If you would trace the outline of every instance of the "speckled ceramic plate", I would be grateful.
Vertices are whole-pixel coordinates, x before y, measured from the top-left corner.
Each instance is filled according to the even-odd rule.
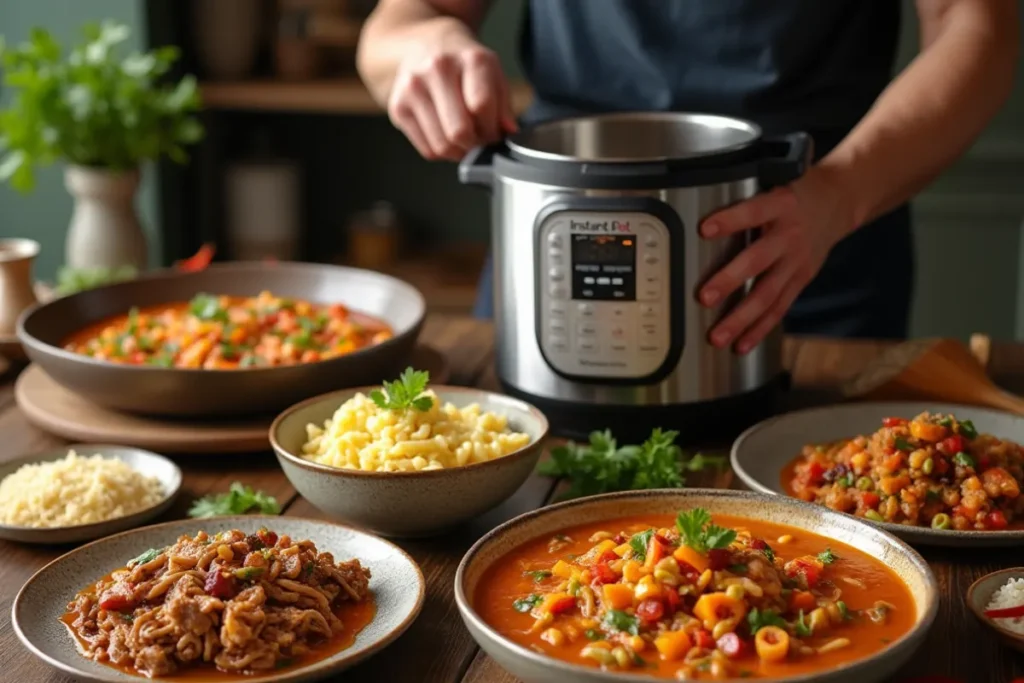
[[[897,671],[921,645],[939,610],[936,580],[924,559],[901,541],[858,519],[789,498],[748,492],[702,489],[672,489],[609,494],[570,501],[521,515],[489,532],[468,551],[459,566],[455,580],[455,595],[460,613],[475,641],[506,670],[530,683],[651,683],[654,679],[649,675],[612,672],[560,661],[511,642],[486,624],[472,607],[472,597],[491,566],[517,547],[538,537],[548,537],[568,527],[636,515],[665,514],[674,516],[679,510],[703,507],[713,514],[724,514],[767,521],[807,530],[849,545],[885,563],[905,582],[915,601],[916,622],[912,630],[874,655],[824,671],[771,680],[782,683],[881,683]]]
[[[36,454],[0,464],[0,481],[26,464],[35,464],[63,459],[71,449],[83,457],[99,454],[107,458],[115,458],[123,461],[137,471],[157,478],[162,485],[165,496],[156,504],[131,514],[102,522],[50,528],[40,528],[0,524],[0,538],[13,541],[38,544],[59,544],[83,542],[137,527],[157,517],[168,509],[179,492],[182,482],[182,473],[174,463],[165,457],[152,452],[132,447],[106,444],[74,444],[69,446]]]
[[[832,442],[876,431],[885,417],[892,416],[911,418],[923,412],[951,413],[972,421],[979,432],[989,433],[1001,438],[1024,444],[1024,418],[992,410],[963,405],[917,402],[867,402],[845,404],[794,412],[769,419],[749,429],[734,442],[731,454],[731,466],[742,481],[756,491],[773,494],[786,495],[781,480],[782,471],[801,451],[805,444]],[[1015,546],[1024,543],[1024,530],[963,532],[885,523],[878,523],[880,527],[915,545],[966,547]]]
[[[1024,567],[1017,567],[990,573],[980,578],[971,585],[967,592],[966,599],[967,606],[982,624],[993,631],[1002,643],[1024,654],[1024,635],[1011,631],[988,617],[984,613],[994,593],[1011,579],[1024,579]]]
[[[172,544],[181,534],[193,534],[202,529],[210,533],[234,529],[254,534],[261,526],[298,539],[312,539],[319,550],[332,553],[337,560],[357,558],[372,571],[370,586],[376,605],[375,617],[357,636],[352,646],[307,666],[277,671],[261,676],[237,676],[238,681],[269,683],[293,683],[320,680],[343,670],[381,650],[401,635],[419,615],[425,596],[425,583],[419,567],[405,552],[388,542],[358,530],[324,521],[287,517],[246,516],[177,521],[143,528],[100,540],[77,549],[53,561],[31,577],[15,598],[12,609],[12,622],[19,639],[29,650],[49,664],[81,681],[109,683],[152,680],[142,676],[130,675],[84,658],[77,650],[73,638],[59,619],[78,590],[150,548]],[[217,681],[233,679],[219,675]]]

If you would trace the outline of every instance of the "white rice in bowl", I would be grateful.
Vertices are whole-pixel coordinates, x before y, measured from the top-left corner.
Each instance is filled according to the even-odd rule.
[[[71,450],[66,457],[56,461],[25,465],[0,481],[0,524],[25,527],[42,528],[67,527],[106,521],[129,515],[158,504],[167,493],[158,479],[138,472],[122,460],[95,455],[83,457]]]
[[[1006,609],[1024,605],[1024,578],[1011,578],[1007,583],[999,587],[992,595],[985,610]],[[1020,635],[1024,637],[1024,617],[1014,617],[1012,618],[994,618],[990,620],[1000,627]]]

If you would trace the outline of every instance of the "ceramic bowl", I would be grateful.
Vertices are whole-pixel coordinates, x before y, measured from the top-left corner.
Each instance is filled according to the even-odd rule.
[[[517,547],[536,538],[550,536],[572,526],[635,515],[674,514],[680,509],[703,507],[712,513],[746,517],[797,527],[847,544],[877,558],[893,570],[908,587],[916,604],[916,623],[912,630],[876,654],[829,670],[771,680],[789,683],[874,683],[886,680],[902,666],[921,645],[936,616],[939,598],[935,579],[926,562],[909,546],[879,529],[853,518],[792,499],[747,492],[701,489],[639,491],[609,494],[574,500],[530,512],[501,525],[480,539],[467,553],[459,565],[455,580],[455,597],[461,615],[474,639],[500,666],[528,683],[650,683],[653,679],[648,675],[612,672],[560,661],[509,641],[483,621],[473,606],[473,597],[488,569]]]
[[[407,365],[425,316],[425,299],[414,287],[395,278],[375,272],[338,266],[301,263],[229,263],[213,265],[201,272],[160,271],[132,280],[74,294],[28,309],[18,321],[18,336],[31,360],[65,388],[99,405],[131,413],[182,417],[272,414],[303,399],[343,387],[374,383],[394,377]],[[272,294],[320,303],[339,303],[387,322],[394,331],[394,338],[348,355],[312,363],[275,367],[218,371],[115,364],[64,350],[64,341],[72,334],[96,322],[128,312],[132,306],[144,307],[189,300],[198,293],[252,297],[268,289]]]
[[[47,565],[30,578],[14,600],[11,615],[14,630],[23,644],[40,659],[80,681],[111,683],[139,682],[150,679],[124,673],[82,657],[66,628],[59,620],[77,591],[150,548],[173,544],[181,534],[193,535],[201,529],[211,533],[235,529],[254,534],[261,526],[298,539],[311,539],[321,551],[331,552],[338,561],[356,557],[371,570],[370,586],[376,605],[375,617],[357,636],[350,647],[306,666],[261,675],[241,676],[236,679],[256,683],[295,683],[318,680],[334,675],[377,652],[398,638],[416,619],[424,603],[425,583],[421,571],[409,556],[391,543],[350,528],[318,520],[272,516],[245,516],[178,521],[146,527],[103,539],[74,550]],[[230,680],[221,674],[206,677],[182,677],[190,680]]]
[[[0,481],[24,465],[55,461],[66,457],[69,450],[74,450],[78,455],[83,457],[99,454],[107,458],[115,458],[123,461],[137,471],[158,478],[166,495],[155,505],[128,515],[101,522],[62,527],[44,528],[4,525],[0,524],[0,538],[13,541],[38,544],[59,544],[83,542],[137,527],[159,516],[170,507],[182,486],[182,472],[172,461],[156,453],[132,447],[100,444],[76,444],[28,456],[0,464]]]
[[[806,444],[827,443],[874,432],[881,427],[883,418],[890,416],[911,418],[923,412],[950,413],[973,422],[978,431],[1024,444],[1024,417],[972,406],[927,402],[863,402],[829,406],[793,412],[772,418],[750,428],[735,441],[731,453],[731,466],[739,478],[755,491],[787,496],[781,480],[783,469],[799,455]],[[880,527],[914,545],[962,547],[1016,546],[1024,543],[1024,530],[986,531],[968,531],[944,530],[879,522]]]
[[[300,458],[301,449],[307,438],[306,426],[311,423],[321,426],[348,399],[360,392],[365,394],[380,387],[371,386],[335,392],[300,403],[281,414],[271,426],[270,440],[286,476],[301,495],[324,512],[338,519],[387,536],[413,537],[439,534],[494,507],[508,498],[522,485],[537,463],[548,431],[548,421],[538,410],[521,401],[485,391],[458,387],[432,386],[442,402],[462,407],[475,403],[483,410],[506,416],[511,430],[528,434],[531,440],[527,446],[502,458],[455,468],[417,472],[368,472],[330,467]]]
[[[1024,654],[1024,634],[1016,633],[1004,627],[988,617],[984,613],[994,593],[1010,579],[1024,579],[1024,567],[1017,567],[987,574],[976,581],[969,587],[966,597],[967,606],[981,623],[995,632],[1000,642]]]

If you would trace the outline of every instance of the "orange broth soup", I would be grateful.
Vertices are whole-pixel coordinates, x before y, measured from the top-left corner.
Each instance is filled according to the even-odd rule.
[[[569,528],[556,536],[536,539],[509,553],[487,571],[474,596],[475,609],[494,630],[520,645],[572,664],[672,678],[680,674],[699,681],[736,677],[771,678],[823,671],[872,655],[910,631],[916,621],[916,605],[906,585],[882,563],[854,548],[796,528],[754,520],[689,510],[676,519],[666,515],[638,516]]]

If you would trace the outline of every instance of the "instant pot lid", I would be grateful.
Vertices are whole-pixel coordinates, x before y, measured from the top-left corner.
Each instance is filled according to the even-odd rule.
[[[761,138],[761,128],[750,121],[717,115],[668,112],[647,112],[643,113],[615,113],[550,121],[526,129],[508,138],[506,143],[512,155],[523,161],[537,160],[567,162],[610,163],[631,163],[694,159],[740,151],[753,145]]]

